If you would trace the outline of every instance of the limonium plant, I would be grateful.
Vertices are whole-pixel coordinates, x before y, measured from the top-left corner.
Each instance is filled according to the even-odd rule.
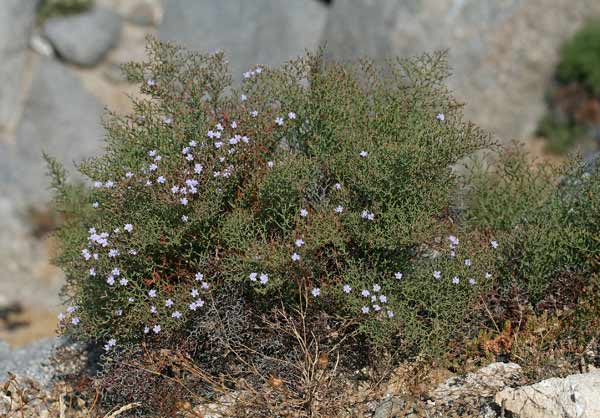
[[[67,182],[63,168],[50,159],[57,205],[67,219],[56,235],[63,246],[56,262],[68,276],[64,293],[69,307],[60,317],[63,331],[76,337],[100,342],[107,352],[182,335],[210,313],[207,308],[234,286],[240,293],[245,310],[267,316],[275,305],[292,310],[304,300],[312,310],[349,321],[373,345],[400,342],[419,350],[437,340],[440,348],[462,326],[482,289],[494,278],[494,252],[500,244],[488,236],[465,246],[453,235],[449,212],[450,197],[456,186],[454,167],[466,157],[490,144],[488,135],[462,118],[462,105],[453,99],[443,82],[449,74],[444,53],[393,61],[379,68],[367,59],[351,66],[324,60],[322,53],[310,54],[276,69],[258,65],[243,73],[239,84],[232,82],[224,54],[197,54],[150,39],[147,62],[127,64],[124,69],[130,81],[138,83],[141,94],[129,115],[106,114],[106,147],[103,155],[82,162],[78,168],[89,181],[85,187]]]

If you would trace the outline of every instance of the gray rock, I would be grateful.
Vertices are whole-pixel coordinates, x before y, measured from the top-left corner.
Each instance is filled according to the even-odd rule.
[[[385,400],[378,406],[373,415],[373,418],[392,418],[400,415],[399,414],[403,412],[405,404],[404,400],[398,397],[392,397]]]
[[[159,28],[159,36],[162,40],[178,42],[189,48],[205,52],[213,52],[218,49],[225,51],[230,62],[234,80],[240,80],[242,72],[257,64],[276,66],[288,60],[304,54],[305,49],[314,50],[318,47],[327,16],[327,7],[315,0],[232,0],[224,1],[196,0],[166,0],[164,19]]]
[[[85,366],[84,358],[87,354],[84,347],[81,344],[75,343],[64,338],[49,338],[37,341],[29,345],[12,350],[6,343],[0,340],[0,382],[4,381],[8,376],[8,372],[34,379],[43,385],[48,385],[52,379],[57,376],[76,371],[77,369]],[[52,359],[57,352],[70,352],[73,358],[66,359],[61,365],[56,362]]]
[[[499,391],[507,387],[517,386],[525,382],[519,365],[512,363],[493,363],[467,375],[450,378],[439,385],[429,394],[430,400],[429,411],[437,416],[447,416],[459,410],[478,416],[489,418],[497,417],[494,407],[493,397]]]
[[[140,2],[133,7],[130,12],[128,16],[128,20],[137,25],[142,26],[151,26],[157,23],[159,14],[155,5],[145,2]]]
[[[0,131],[10,128],[11,124],[17,116],[17,103],[21,94],[26,62],[26,53],[29,40],[29,34],[33,25],[37,0],[4,0],[0,8],[0,77],[2,84],[0,91]]]
[[[11,196],[24,205],[45,203],[49,198],[47,170],[41,152],[45,151],[65,164],[72,173],[75,171],[73,162],[95,155],[99,151],[103,135],[100,122],[103,109],[99,102],[85,90],[77,78],[68,68],[52,60],[43,59],[34,71],[34,77],[21,121],[18,127],[14,143],[0,143],[0,195]]]
[[[600,16],[600,2],[593,0],[460,0],[441,2],[437,0],[335,0],[331,9],[324,37],[330,56],[344,60],[367,56],[380,60],[389,57],[415,55],[439,49],[449,49],[449,59],[453,75],[449,82],[459,99],[466,101],[466,115],[482,127],[507,140],[524,137],[533,133],[541,116],[545,110],[544,93],[553,74],[561,45],[591,16]]]
[[[596,418],[600,416],[600,369],[584,374],[571,375],[564,378],[554,378],[545,380],[535,384],[514,389],[508,388],[496,394],[495,401],[506,410],[517,414],[522,418]]]
[[[119,15],[109,10],[99,7],[80,14],[48,18],[44,25],[44,32],[60,56],[67,61],[83,66],[92,66],[99,62],[103,57],[119,40],[122,24]]]

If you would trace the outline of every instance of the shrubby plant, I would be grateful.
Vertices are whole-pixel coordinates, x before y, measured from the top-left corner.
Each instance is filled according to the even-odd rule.
[[[557,70],[557,75],[560,82],[565,83],[576,82],[581,83],[596,95],[600,94],[600,21],[591,21],[586,26],[576,33],[572,39],[562,47],[560,61]]]
[[[580,274],[588,284],[592,273],[597,270],[597,258],[600,253],[600,233],[597,216],[600,200],[600,172],[597,168],[575,160],[553,167],[546,164],[532,164],[522,149],[516,147],[501,156],[492,169],[477,168],[468,182],[471,186],[467,199],[467,220],[477,228],[494,231],[504,241],[503,254],[498,263],[504,287],[515,284],[526,292],[527,299],[535,305],[551,295],[552,291],[562,291],[556,287],[565,274]],[[560,286],[570,286],[567,282]]]

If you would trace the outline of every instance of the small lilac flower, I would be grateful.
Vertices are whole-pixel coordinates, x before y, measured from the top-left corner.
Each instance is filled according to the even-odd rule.
[[[148,150],[148,155],[151,157],[155,157],[157,155],[157,151],[155,150],[150,150],[149,152]]]
[[[121,309],[117,309],[115,312],[116,316],[122,316],[123,312],[123,310]]]
[[[283,126],[284,122],[283,118],[282,117],[278,117],[275,119],[275,123],[280,126]]]
[[[199,299],[194,302],[198,307],[202,307],[205,303],[202,299]]]
[[[112,338],[104,345],[104,347],[105,351],[109,351],[112,347],[116,345],[116,339]]]
[[[95,181],[93,184],[95,188],[99,188],[102,187],[103,183],[100,181]]]
[[[64,313],[60,312],[62,313],[60,313],[57,315],[57,319],[61,322],[64,321],[65,317]]]
[[[115,281],[114,277],[109,275],[106,280],[106,283],[111,286],[114,285]]]
[[[182,314],[178,311],[174,311],[171,316],[174,318],[178,319],[181,318]]]
[[[131,172],[129,171],[125,173],[126,178],[130,178],[133,177],[134,174]]]
[[[89,269],[89,275],[92,276],[96,276],[96,274],[95,267],[94,269],[93,267]]]
[[[156,314],[157,313],[157,309],[156,306],[152,305],[150,308],[150,312],[153,314]]]
[[[145,184],[147,186],[151,186],[153,184],[151,180],[147,180]]]
[[[465,259],[464,262],[465,266],[469,267],[473,264],[472,263],[471,259]]]
[[[206,282],[202,282],[201,284],[201,288],[203,289],[207,289],[209,288],[209,284]]]
[[[439,280],[441,277],[441,272],[439,271],[434,271],[433,275],[435,279]]]
[[[196,147],[197,145],[197,141],[193,140],[192,139],[189,143],[189,146],[192,147]]]
[[[301,239],[296,239],[295,241],[295,245],[298,247],[300,247],[306,243]]]
[[[303,217],[307,217],[308,213],[309,212],[305,209],[303,207],[300,211],[300,216]]]
[[[192,161],[194,158],[192,154],[187,154],[185,158],[188,161]]]
[[[152,329],[155,334],[157,334],[161,331],[161,327],[158,323],[157,325],[155,325]]]
[[[77,307],[75,306],[69,306],[68,308],[67,306],[66,312],[70,314],[76,311],[77,309]]]
[[[455,247],[458,246],[459,242],[458,238],[456,236],[452,235],[451,234],[448,238],[451,244],[451,247]]]
[[[334,187],[335,187],[336,190],[340,190],[342,189],[342,185],[339,183],[335,183]]]
[[[130,303],[132,303],[136,300],[132,297],[128,297],[128,302]]]
[[[138,253],[136,249],[131,249],[127,252],[131,255],[136,256]]]
[[[378,292],[381,290],[381,286],[378,284],[374,284],[373,287],[373,291]]]
[[[249,138],[246,136],[242,136],[241,140],[246,144],[250,143],[249,142]]]
[[[183,215],[182,214],[181,219],[184,222],[188,222],[189,218],[187,217],[189,216]]]
[[[118,249],[110,249],[108,255],[110,257],[115,257],[119,256],[120,253]]]
[[[488,272],[485,273],[485,278],[488,279],[492,277],[492,276],[493,275]]]
[[[301,257],[295,252],[294,252],[291,257],[292,261],[299,261]]]
[[[260,279],[260,283],[264,285],[265,284],[268,282],[268,275],[263,273],[261,273],[259,279]]]
[[[71,323],[74,325],[78,325],[80,322],[80,318],[77,316],[76,316],[71,319]]]
[[[247,96],[244,94],[243,93],[240,97],[240,100],[243,102],[247,100]]]
[[[452,283],[455,284],[459,284],[460,280],[457,276],[456,276],[452,278]]]
[[[393,318],[395,315],[393,311],[392,310],[388,310],[387,313],[388,318]]]
[[[168,298],[165,302],[165,306],[168,307],[174,306],[172,305],[174,304],[173,300],[169,299]]]
[[[258,115],[258,111],[256,110],[254,110],[250,112],[250,115],[254,118],[256,118]]]
[[[203,166],[200,164],[196,163],[194,166],[194,172],[197,174],[201,174],[203,170]]]
[[[311,292],[314,297],[316,297],[320,296],[320,289],[318,288],[313,288]]]
[[[345,284],[343,287],[344,294],[345,293],[351,293],[352,289],[348,284]]]
[[[236,129],[237,127],[237,122],[235,121],[233,121],[230,125],[232,129]]]
[[[169,116],[167,116],[163,118],[163,122],[168,125],[172,123],[173,119]]]
[[[107,188],[112,188],[114,186],[114,182],[110,180],[109,180],[105,182],[104,185]]]
[[[399,272],[397,272],[395,273],[395,277],[397,280],[401,280],[403,276],[403,273]]]
[[[204,275],[202,273],[198,272],[197,274],[196,272],[195,279],[197,281],[202,281],[204,279]]]
[[[492,240],[490,243],[493,249],[499,248],[498,247],[498,242],[496,240]]]
[[[363,289],[361,293],[362,296],[364,297],[368,297],[370,295],[370,291],[366,289]]]
[[[119,282],[121,286],[126,286],[128,283],[128,279],[126,278],[121,278]]]
[[[249,277],[251,281],[255,282],[257,279],[258,274],[254,272],[250,273]]]
[[[148,87],[152,87],[155,86],[155,81],[152,79],[148,79],[147,82],[146,81]]]
[[[149,170],[151,172],[156,171],[158,169],[158,165],[154,163],[152,163],[151,165],[150,163]]]
[[[377,304],[374,304],[373,307],[374,311],[379,311],[381,310],[381,306]]]
[[[370,310],[371,309],[367,306],[363,306],[361,309],[362,313],[364,314],[368,314]]]
[[[199,293],[197,289],[193,288],[190,293],[192,297],[198,297],[199,295]]]
[[[343,206],[339,205],[335,208],[335,212],[338,213],[338,214],[343,212]]]
[[[183,205],[187,205],[188,203],[188,199],[185,197],[184,197],[180,199],[180,203]]]
[[[468,281],[470,285],[474,285],[476,284],[476,280],[472,278],[469,278]]]
[[[99,206],[99,202],[96,201],[92,203],[92,207],[94,208],[98,208]]]
[[[90,259],[91,257],[91,255],[87,249],[83,249],[81,253],[82,253],[82,255],[86,261]]]
[[[453,250],[451,250],[450,253],[450,257],[456,257],[456,252]]]
[[[152,298],[156,297],[157,295],[157,291],[154,289],[152,289],[148,291],[148,296]]]
[[[288,114],[288,118],[291,119],[296,119],[296,114],[293,112],[289,112]]]
[[[173,187],[172,185],[171,192],[174,193],[178,193],[180,189],[179,186],[175,185]]]
[[[271,168],[274,166],[274,162],[272,161],[268,161],[267,164],[268,167]]]
[[[218,131],[223,131],[224,129],[223,125],[220,123],[219,123],[215,126]]]
[[[124,230],[128,232],[129,233],[131,233],[133,229],[133,225],[128,223],[124,225]]]
[[[158,154],[155,158],[154,156],[154,161],[157,162],[161,161],[162,159],[163,158],[159,155]]]
[[[382,303],[387,303],[387,297],[384,295],[380,295],[379,297],[379,301]]]
[[[150,330],[151,329],[147,326],[145,326],[144,329],[144,334],[148,334]]]
[[[166,181],[165,177],[161,175],[157,178],[156,182],[160,184],[164,184]]]
[[[368,152],[364,150],[363,150],[358,154],[363,158],[364,158],[368,156]]]
[[[439,113],[436,115],[436,119],[440,121],[444,121],[445,119],[445,115],[443,113]]]

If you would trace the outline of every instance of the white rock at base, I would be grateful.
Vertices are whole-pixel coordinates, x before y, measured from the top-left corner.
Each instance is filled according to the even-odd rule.
[[[554,378],[545,380],[535,384],[514,389],[507,388],[496,394],[495,400],[498,405],[503,406],[506,410],[517,414],[522,418],[600,418],[600,371],[596,370],[594,372],[583,374],[571,375],[564,378]]]

